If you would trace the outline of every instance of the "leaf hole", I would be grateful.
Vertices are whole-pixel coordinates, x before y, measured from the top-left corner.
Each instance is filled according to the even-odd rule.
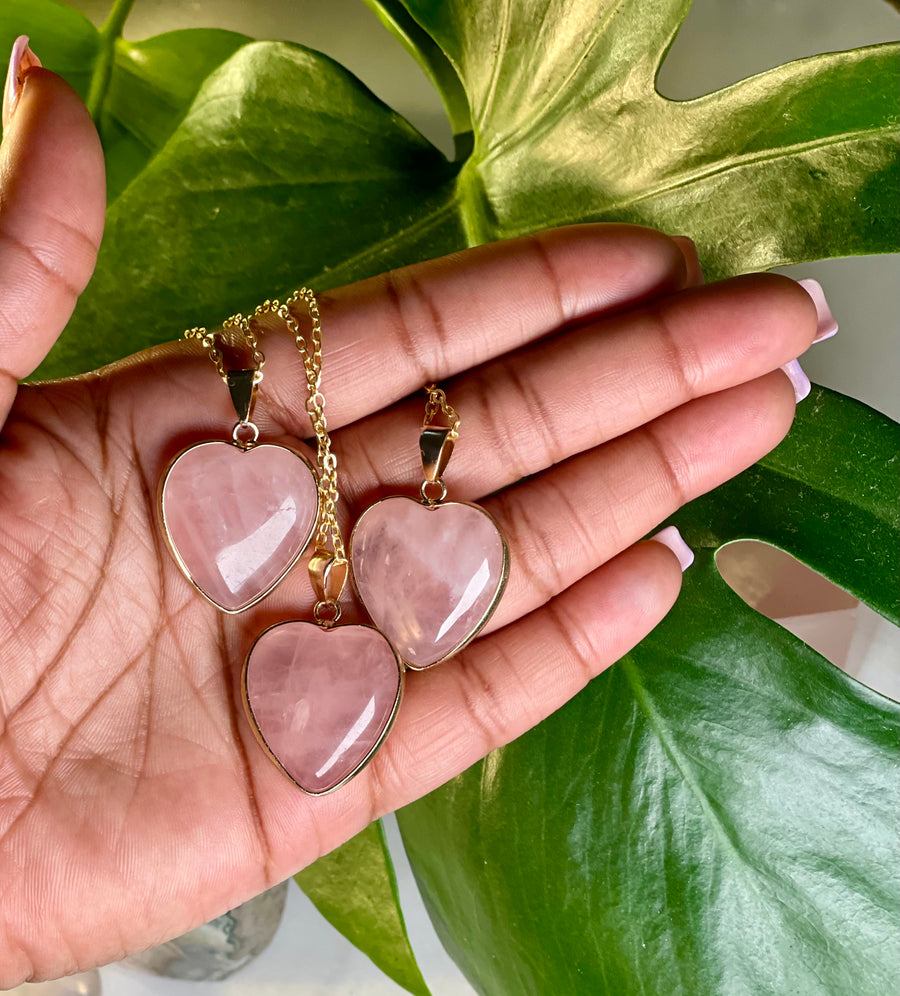
[[[900,701],[900,629],[851,595],[789,554],[769,544],[753,540],[741,540],[726,545],[716,553],[716,564],[722,578],[749,606],[785,628],[841,669],[872,689]]]

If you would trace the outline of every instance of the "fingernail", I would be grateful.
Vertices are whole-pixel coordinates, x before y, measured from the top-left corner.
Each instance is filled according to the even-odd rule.
[[[696,245],[690,237],[682,235],[670,236],[674,242],[679,245],[686,262],[686,281],[688,287],[703,285],[704,279]]]
[[[788,377],[794,389],[795,398],[798,403],[804,399],[809,395],[811,388],[811,384],[809,379],[800,365],[799,360],[795,359],[784,365],[780,368]]]
[[[823,288],[819,282],[810,278],[804,278],[796,282],[803,287],[812,299],[815,305],[817,314],[817,331],[813,342],[818,343],[835,335],[838,331],[839,326],[828,304]]]
[[[676,526],[669,525],[650,537],[651,541],[660,543],[670,549],[676,555],[683,573],[694,562],[695,556],[693,552],[684,540]]]
[[[29,47],[29,36],[21,35],[15,41],[12,49],[6,81],[2,112],[2,123],[4,131],[8,127],[11,121],[19,99],[25,74],[30,68],[41,67],[41,62]]]

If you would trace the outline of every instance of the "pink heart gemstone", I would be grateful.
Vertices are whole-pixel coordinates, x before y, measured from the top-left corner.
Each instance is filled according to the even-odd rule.
[[[317,484],[313,469],[302,455],[281,445],[261,444],[245,450],[231,442],[204,442],[184,450],[172,463],[160,487],[162,527],[181,570],[209,601],[227,612],[238,612],[257,602],[280,581],[306,548],[315,527],[318,508]]]
[[[300,788],[311,794],[324,794],[344,783],[368,762],[388,732],[399,705],[402,688],[402,672],[399,660],[382,634],[370,626],[350,625],[325,629],[310,622],[292,621],[273,626],[258,638],[247,658],[244,673],[244,697],[249,716],[269,753]]]
[[[411,667],[420,670],[446,659],[467,643],[485,624],[499,601],[507,580],[508,556],[506,545],[493,518],[478,506],[454,502],[429,506],[408,497],[390,497],[371,506],[358,521],[351,538],[351,558],[355,587],[371,618],[393,644],[401,658]]]

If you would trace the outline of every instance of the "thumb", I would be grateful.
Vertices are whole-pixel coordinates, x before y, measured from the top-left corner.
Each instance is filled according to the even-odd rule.
[[[89,114],[76,93],[61,78],[42,68],[23,35],[14,43],[3,104],[3,138],[0,147],[0,426],[4,421],[15,396],[18,380],[30,374],[46,355],[67,322],[93,270],[102,233],[105,209],[105,176],[102,149]]]

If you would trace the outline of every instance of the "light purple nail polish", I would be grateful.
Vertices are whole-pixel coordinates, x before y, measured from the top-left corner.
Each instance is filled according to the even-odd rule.
[[[798,360],[794,359],[780,368],[788,377],[794,389],[795,397],[797,403],[803,400],[809,395],[811,388],[811,384],[809,378],[803,370]]]
[[[817,343],[830,338],[838,332],[838,324],[829,306],[822,287],[819,282],[811,278],[804,278],[796,282],[803,287],[812,299],[815,305],[817,314],[817,331],[813,342]]]
[[[695,556],[693,552],[684,540],[676,526],[669,525],[650,537],[650,540],[662,544],[672,551],[677,557],[683,573],[694,562]]]
[[[29,47],[29,36],[21,35],[15,40],[11,53],[4,93],[2,109],[2,125],[4,130],[8,127],[17,105],[22,86],[22,76],[29,69],[41,66],[41,62]]]

